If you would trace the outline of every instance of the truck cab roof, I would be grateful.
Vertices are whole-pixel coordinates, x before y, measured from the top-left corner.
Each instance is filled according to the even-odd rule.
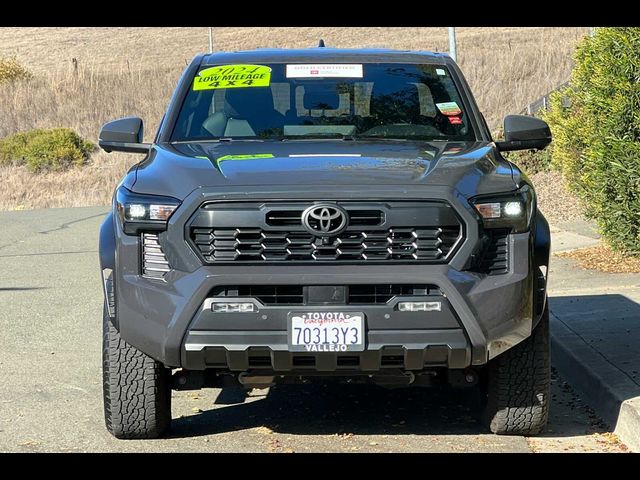
[[[237,63],[250,63],[254,62],[275,63],[323,62],[390,63],[435,63],[440,64],[453,61],[448,54],[435,52],[368,48],[364,49],[351,49],[314,47],[303,49],[273,49],[269,48],[232,52],[217,52],[203,55],[201,65],[215,65]]]

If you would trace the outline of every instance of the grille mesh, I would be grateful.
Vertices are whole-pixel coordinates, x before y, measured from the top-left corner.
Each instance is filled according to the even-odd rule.
[[[463,226],[451,205],[441,200],[424,200],[346,201],[330,202],[346,211],[349,218],[346,229],[336,235],[324,237],[316,232],[310,232],[303,223],[304,212],[315,204],[307,201],[239,202],[205,202],[188,223],[189,243],[207,264],[226,263],[251,263],[286,262],[313,263],[318,262],[369,263],[376,262],[415,263],[446,263],[463,235]]]
[[[444,259],[455,243],[459,234],[459,228],[455,227],[437,228],[394,228],[386,230],[358,231],[347,231],[326,242],[306,232],[286,231],[267,231],[260,229],[239,228],[235,229],[213,229],[193,228],[192,238],[196,246],[207,262],[233,261],[237,262],[248,261],[266,262],[271,261],[359,261],[412,260],[437,262]]]

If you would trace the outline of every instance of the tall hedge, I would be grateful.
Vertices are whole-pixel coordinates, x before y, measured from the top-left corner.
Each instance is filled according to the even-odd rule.
[[[560,169],[571,187],[585,202],[587,214],[596,221],[604,237],[612,247],[640,257],[640,28],[598,28],[594,37],[587,37],[578,45],[575,55],[575,66],[568,89],[552,96],[550,109],[545,115],[554,136],[551,151],[553,165]]]

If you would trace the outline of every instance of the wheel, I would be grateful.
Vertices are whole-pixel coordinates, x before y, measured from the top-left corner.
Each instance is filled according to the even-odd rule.
[[[535,435],[541,433],[547,424],[550,399],[550,362],[549,317],[548,307],[546,307],[541,319],[529,338],[490,361],[484,381],[484,404],[483,421],[494,434],[515,435]]]
[[[119,439],[146,438],[158,438],[169,429],[171,418],[171,395],[170,370],[124,341],[109,319],[107,310],[105,305],[103,320],[103,390],[105,421],[108,431]]]

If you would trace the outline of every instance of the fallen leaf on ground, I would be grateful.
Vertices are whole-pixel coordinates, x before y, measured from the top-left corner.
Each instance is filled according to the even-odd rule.
[[[640,259],[636,258],[614,251],[607,245],[601,244],[596,246],[574,250],[573,251],[556,253],[555,255],[562,258],[569,258],[576,261],[581,268],[595,270],[607,273],[640,273]]]

